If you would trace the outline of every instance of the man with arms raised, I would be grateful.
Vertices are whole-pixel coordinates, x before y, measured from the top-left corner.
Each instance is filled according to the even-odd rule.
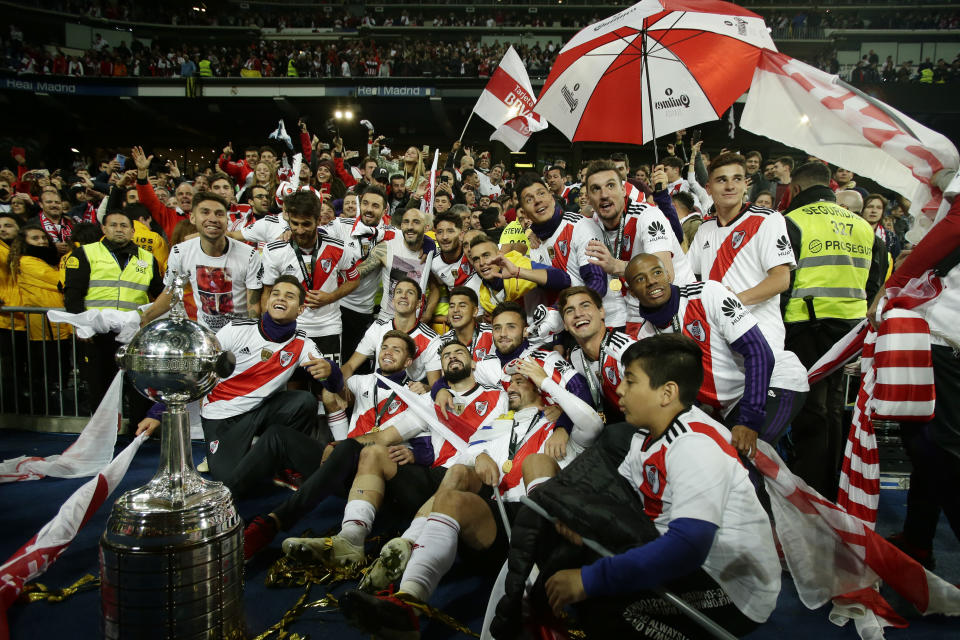
[[[338,300],[355,289],[359,281],[352,252],[346,250],[342,242],[324,233],[318,233],[317,229],[320,213],[320,200],[310,192],[297,192],[287,198],[284,203],[292,236],[289,242],[280,240],[268,244],[263,253],[264,272],[263,276],[264,294],[268,296],[271,287],[280,275],[289,274],[300,279],[306,290],[306,308],[297,325],[318,345],[322,357],[341,363],[340,333],[342,324]]]
[[[659,208],[642,201],[631,203],[628,208],[622,181],[614,163],[605,159],[591,162],[587,169],[585,187],[592,207],[596,214],[593,221],[598,227],[602,241],[590,240],[586,253],[593,263],[601,266],[608,275],[612,276],[604,303],[607,326],[620,327],[637,323],[635,299],[622,289],[623,270],[630,259],[639,253],[657,254],[677,283],[684,284],[693,281],[693,274],[680,244],[672,230],[669,221]]]
[[[175,208],[168,207],[159,200],[153,187],[149,181],[149,169],[153,156],[146,156],[142,147],[132,147],[131,156],[137,168],[136,190],[139,201],[147,207],[152,217],[162,227],[167,238],[171,238],[175,227],[181,221],[189,218],[193,202],[194,188],[187,182],[180,183],[175,190],[174,195],[177,204]]]
[[[227,224],[227,204],[221,197],[209,192],[201,192],[194,196],[190,216],[191,222],[198,228],[199,236],[173,246],[168,260],[165,284],[168,288],[172,284],[174,273],[189,276],[197,311],[197,320],[215,332],[235,318],[258,317],[259,309],[255,296],[261,289],[262,267],[261,258],[256,249],[226,236]],[[141,322],[141,327],[170,310],[171,297],[168,289],[162,293],[144,313]]]
[[[731,292],[717,282],[694,283],[680,287],[671,283],[665,268],[657,256],[641,254],[631,260],[625,273],[626,282],[638,300],[641,315],[645,320],[638,333],[639,340],[663,333],[681,333],[693,339],[702,351],[704,366],[704,382],[698,397],[701,407],[724,419],[731,428],[734,446],[746,456],[755,454],[757,437],[775,445],[802,407],[808,389],[806,371],[794,354],[768,342],[753,315]]]
[[[503,497],[509,518],[519,509],[519,499],[556,474],[580,451],[592,443],[603,427],[599,416],[584,402],[555,383],[540,366],[527,358],[519,362],[507,392],[511,413],[502,416],[492,424],[478,429],[469,448],[462,456],[462,462],[447,473],[461,476],[458,488],[441,487],[422,509],[427,515],[421,531],[415,537],[413,550],[399,580],[399,592],[388,596],[373,596],[358,590],[349,592],[341,599],[341,607],[350,622],[373,634],[416,631],[420,625],[409,602],[427,602],[443,577],[453,565],[459,547],[465,559],[489,567],[498,565],[506,554],[508,543],[507,526],[495,503],[494,492]],[[545,415],[541,391],[554,394],[565,413],[575,417],[577,426],[571,437],[571,452],[562,456],[561,463],[546,453],[546,445],[555,426]]]
[[[590,637],[662,637],[654,629],[669,633],[668,637],[701,638],[704,632],[696,624],[670,612],[674,609],[650,591],[682,578],[695,580],[706,604],[704,613],[733,635],[745,635],[769,617],[775,607],[780,587],[780,568],[768,518],[758,500],[753,486],[731,443],[730,431],[693,406],[704,375],[699,349],[689,338],[663,335],[640,341],[624,352],[625,379],[617,389],[626,420],[639,429],[619,470],[639,495],[644,511],[662,535],[642,545],[579,568],[558,571],[548,578],[545,586],[550,605],[558,616],[567,605],[583,602],[576,610]],[[583,532],[583,536],[602,536],[602,532]]]
[[[447,474],[447,469],[456,461],[458,448],[436,432],[414,433],[401,430],[389,440],[420,435],[411,441],[412,448],[400,450],[383,446],[365,446],[361,453],[345,510],[340,534],[327,538],[292,538],[285,541],[283,547],[288,555],[316,558],[331,568],[357,563],[364,558],[363,547],[386,493],[399,516],[413,519],[411,526],[403,535],[387,544],[381,556],[381,571],[396,567],[395,553],[408,558],[414,541],[426,518],[413,515],[441,486],[459,487],[462,479],[461,473]],[[507,398],[501,389],[477,384],[472,374],[471,359],[464,345],[456,341],[442,343],[439,352],[445,380],[454,394],[457,407],[456,418],[448,420],[449,428],[461,442],[462,449],[478,429],[490,423],[507,410]],[[382,588],[398,577],[378,576],[378,571],[371,567],[363,588],[374,586]],[[412,410],[405,408],[403,421],[412,424],[417,421]],[[379,439],[390,435],[388,429],[378,434]],[[368,384],[351,386],[371,387],[375,383],[372,378]]]
[[[783,216],[775,211],[743,203],[746,186],[745,158],[735,153],[723,153],[710,162],[707,190],[715,202],[715,216],[705,218],[691,244],[688,255],[693,272],[702,280],[713,280],[721,283],[731,290],[756,318],[767,341],[773,349],[783,349],[785,332],[779,304],[779,294],[790,287],[790,272],[796,265]]]
[[[622,354],[635,340],[626,334],[615,329],[607,329],[603,302],[596,292],[586,287],[571,287],[561,292],[557,302],[566,331],[576,340],[577,345],[570,352],[569,359],[576,371],[587,380],[593,407],[608,425],[623,420],[616,391],[623,377]]]

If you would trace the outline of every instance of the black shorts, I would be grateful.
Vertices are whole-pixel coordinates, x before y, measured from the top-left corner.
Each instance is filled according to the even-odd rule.
[[[503,561],[507,558],[510,546],[510,538],[491,486],[484,485],[478,495],[484,500],[496,525],[496,536],[492,544],[485,549],[475,549],[461,542],[459,546],[459,553],[462,561],[476,571],[499,571]],[[508,502],[503,502],[507,518],[512,525],[521,506],[520,502]]]
[[[406,464],[398,467],[397,474],[390,480],[386,482],[386,498],[392,512],[398,517],[404,519],[408,522],[413,519],[417,511],[438,489],[447,470],[445,467],[428,467],[417,464]]]

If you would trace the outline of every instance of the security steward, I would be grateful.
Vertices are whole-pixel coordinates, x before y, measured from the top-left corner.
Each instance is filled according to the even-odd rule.
[[[866,315],[867,305],[882,285],[887,268],[887,254],[883,241],[875,236],[871,227],[864,219],[838,205],[830,186],[830,169],[822,162],[810,162],[796,169],[792,174],[790,207],[784,212],[789,238],[798,266],[791,276],[791,286],[782,296],[786,331],[785,348],[794,352],[807,370]],[[825,497],[835,500],[844,440],[842,427],[845,402],[841,370],[810,388],[804,407],[792,424],[794,454],[791,469]]]
[[[164,285],[158,263],[150,252],[134,243],[134,221],[126,210],[112,210],[103,217],[104,236],[100,241],[80,246],[66,259],[63,292],[66,312],[81,313],[90,309],[135,311],[155,298],[163,291]],[[99,405],[118,369],[114,358],[119,345],[115,332],[94,335],[91,339],[81,341],[81,373],[88,386],[90,407],[94,409]],[[129,416],[135,425],[150,406],[146,399],[130,389],[125,394],[130,402],[131,412]]]

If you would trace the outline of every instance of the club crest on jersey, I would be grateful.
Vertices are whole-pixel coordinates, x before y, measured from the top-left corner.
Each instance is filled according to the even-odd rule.
[[[260,358],[261,356],[261,361],[264,362],[268,360],[272,357],[273,353],[273,352],[267,349],[262,349],[261,351]]]
[[[488,409],[488,401],[477,401],[474,405],[476,413],[481,417],[485,415]]]
[[[746,234],[744,231],[735,231],[731,236],[731,244],[733,249],[738,249],[743,242]]]
[[[401,399],[394,399],[389,405],[387,409],[387,413],[390,414],[396,413],[401,407]]]
[[[320,267],[325,273],[329,273],[331,268],[332,264],[330,259],[320,259]]]
[[[282,367],[285,367],[291,363],[294,353],[283,349],[280,353],[280,363]]]
[[[219,445],[219,440],[215,440],[211,442],[210,441],[209,447],[210,455],[215,454],[218,449]]]
[[[623,246],[622,252],[627,253],[631,252],[632,241],[629,235],[624,235],[622,242]]]
[[[616,372],[612,366],[607,366],[604,370],[604,375],[607,380],[611,385],[617,385],[616,376]]]
[[[649,464],[644,466],[644,476],[646,482],[653,494],[659,494],[661,487],[659,471],[655,465]]]
[[[566,257],[568,248],[567,242],[563,240],[557,241],[557,247],[561,254]]]
[[[700,320],[696,320],[685,326],[688,332],[696,341],[704,342],[706,338],[706,333]]]
[[[476,348],[474,351],[475,358],[478,360],[485,358],[487,354],[487,350],[484,348]]]

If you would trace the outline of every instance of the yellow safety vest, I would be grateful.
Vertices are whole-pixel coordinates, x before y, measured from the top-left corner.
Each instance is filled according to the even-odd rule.
[[[298,77],[298,72],[295,65],[293,59],[288,60],[287,77]]]
[[[856,319],[865,317],[867,308],[865,287],[869,276],[874,238],[873,229],[863,218],[832,202],[822,201],[802,206],[786,214],[801,230],[801,243],[793,285],[784,318],[785,322],[799,322],[811,320],[805,298],[811,296],[816,318]]]
[[[198,62],[199,76],[202,77],[211,77],[213,76],[211,64],[211,61],[207,59],[203,59]]]
[[[137,256],[130,258],[122,272],[116,258],[101,241],[81,246],[90,264],[90,278],[84,304],[86,309],[105,309],[136,310],[139,306],[149,302],[148,291],[153,274],[153,256],[143,248],[138,248]]]

